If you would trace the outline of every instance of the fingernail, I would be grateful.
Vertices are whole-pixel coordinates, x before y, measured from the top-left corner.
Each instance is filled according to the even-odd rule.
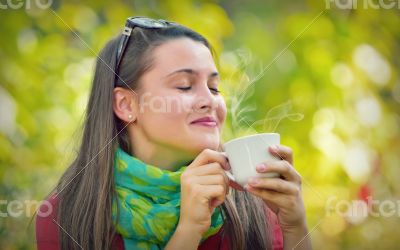
[[[260,164],[255,168],[259,171],[265,171],[266,169],[266,168],[265,164]]]
[[[269,147],[271,148],[270,149],[275,152],[277,152],[278,148],[277,145],[273,145]]]
[[[247,192],[251,192],[254,191],[254,188],[251,186],[247,184],[245,185],[245,189]]]
[[[230,162],[226,162],[225,167],[226,165],[226,170],[230,170],[231,168],[231,167],[229,163]]]

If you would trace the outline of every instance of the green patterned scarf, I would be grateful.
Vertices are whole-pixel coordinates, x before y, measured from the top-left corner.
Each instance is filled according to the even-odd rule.
[[[115,161],[115,181],[117,196],[113,201],[112,212],[113,221],[116,227],[116,231],[121,234],[124,240],[125,249],[143,249],[148,250],[159,249],[163,249],[174,232],[179,221],[180,209],[180,177],[182,173],[186,168],[184,165],[175,172],[161,169],[152,165],[148,165],[118,148],[116,152]],[[208,237],[217,233],[223,224],[223,219],[221,209],[217,208],[212,215],[211,220],[211,225],[207,232],[202,236],[202,242]],[[117,219],[117,206],[119,210],[119,215]]]

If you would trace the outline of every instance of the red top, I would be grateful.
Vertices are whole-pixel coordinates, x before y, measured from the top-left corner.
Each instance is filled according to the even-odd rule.
[[[57,212],[58,199],[54,197],[47,199],[48,204],[44,203],[39,207],[38,214],[36,217],[36,232],[37,250],[50,250],[59,249],[59,240],[58,236],[60,229],[63,231],[58,225],[56,218]],[[229,250],[229,242],[227,237],[223,238],[223,242],[220,242],[221,238],[221,230],[218,233],[206,239],[198,248],[198,250],[216,249]],[[273,228],[274,237],[273,240],[273,250],[283,250],[283,235],[276,216],[269,208],[267,211],[270,224]],[[114,239],[112,249],[123,250],[124,246],[123,239],[118,233]]]

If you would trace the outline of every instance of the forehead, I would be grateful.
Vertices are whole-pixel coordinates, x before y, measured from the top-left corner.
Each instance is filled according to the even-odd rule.
[[[192,40],[188,38],[181,38],[168,41],[155,48],[152,53],[153,64],[152,71],[162,74],[166,75],[172,72],[182,68],[188,68],[192,69],[201,73],[209,74],[210,72],[217,71],[213,58],[209,49],[203,44],[199,42]]]

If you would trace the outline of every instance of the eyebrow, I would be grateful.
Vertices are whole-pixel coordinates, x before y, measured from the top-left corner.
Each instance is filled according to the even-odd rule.
[[[182,69],[180,69],[173,72],[167,75],[166,77],[169,77],[173,75],[181,73],[185,73],[193,75],[198,75],[198,72],[192,69],[186,68]],[[211,72],[213,73],[209,74],[209,78],[219,77],[219,73],[217,72]]]

